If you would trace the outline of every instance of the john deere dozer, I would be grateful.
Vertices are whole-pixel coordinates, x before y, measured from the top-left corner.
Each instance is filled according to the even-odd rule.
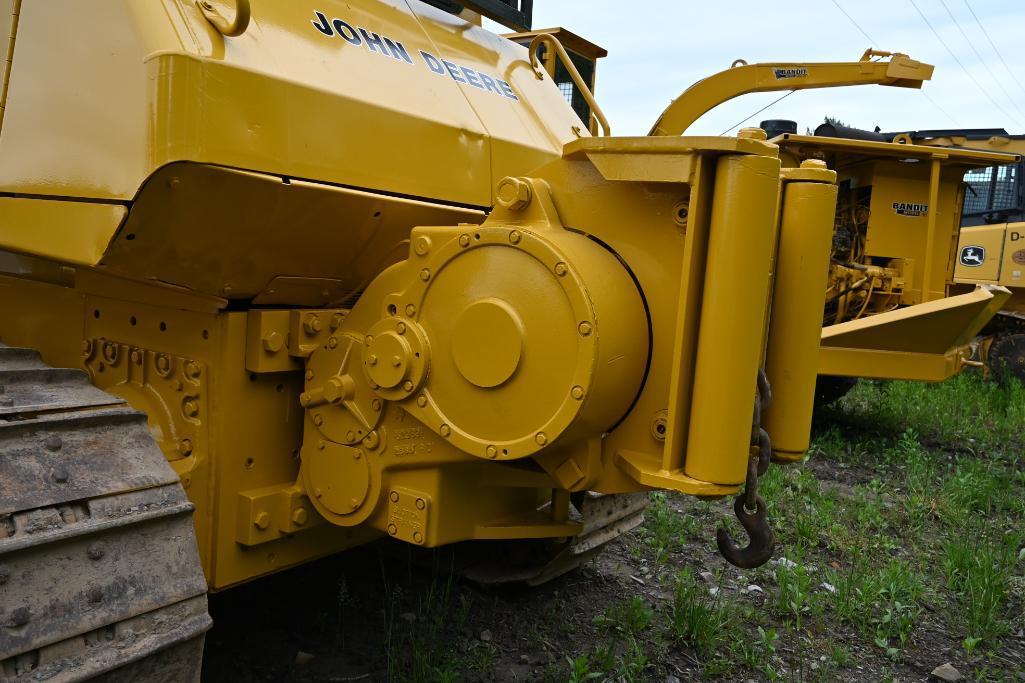
[[[209,590],[219,590],[384,536],[422,548],[475,540],[551,539],[558,546],[588,530],[587,492],[620,495],[662,488],[707,498],[729,496],[751,542],[741,547],[723,530],[717,544],[730,562],[751,568],[769,559],[774,542],[756,486],[770,451],[760,419],[771,381],[790,388],[772,409],[809,424],[785,397],[813,393],[818,327],[771,324],[769,320],[818,319],[825,303],[820,273],[798,264],[829,259],[822,242],[800,236],[831,233],[836,197],[835,174],[814,161],[787,170],[758,130],[732,137],[613,137],[585,82],[553,36],[534,36],[528,49],[481,29],[480,12],[522,33],[529,27],[529,2],[291,1],[0,0],[4,28],[0,139],[0,526],[0,675],[5,681],[77,680],[107,673],[121,680],[182,680],[198,676]],[[542,44],[560,58],[605,135],[593,138],[537,57]],[[772,279],[777,240],[787,253]],[[761,370],[766,354],[781,374]]]

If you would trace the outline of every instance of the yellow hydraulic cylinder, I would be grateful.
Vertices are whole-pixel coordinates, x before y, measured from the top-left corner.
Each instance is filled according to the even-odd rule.
[[[819,365],[819,350],[824,302],[836,203],[836,173],[819,160],[807,160],[797,169],[784,169],[780,234],[775,272],[766,370],[772,389],[772,402],[762,415],[762,425],[771,436],[774,459],[788,461],[801,460],[809,446],[816,378]]]
[[[716,174],[697,348],[691,412],[684,470],[689,477],[718,484],[735,485],[745,481],[758,368],[760,364],[775,226],[780,161],[772,157],[727,155],[717,161]]]

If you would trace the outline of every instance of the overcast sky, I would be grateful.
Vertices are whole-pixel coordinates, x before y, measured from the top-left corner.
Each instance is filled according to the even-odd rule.
[[[690,84],[743,58],[749,62],[856,60],[871,43],[830,0],[722,0],[718,2],[667,0],[624,2],[618,0],[535,0],[534,27],[562,26],[606,48],[610,55],[599,63],[596,96],[617,135],[644,135],[667,104]],[[1003,127],[1013,133],[1025,133],[1025,88],[1011,77],[962,0],[913,0],[967,70],[967,75],[928,27],[910,0],[835,0],[873,40],[871,47],[903,53],[936,66],[934,78],[921,90],[872,86],[797,92],[745,123],[755,126],[763,118],[796,119],[800,132],[821,122],[827,113],[857,127],[890,130],[962,127]],[[1025,84],[1025,2],[1014,0],[967,0],[1018,80]],[[723,104],[699,119],[687,133],[717,135],[780,96],[784,93],[752,93]],[[958,29],[958,24],[972,42],[968,42]]]

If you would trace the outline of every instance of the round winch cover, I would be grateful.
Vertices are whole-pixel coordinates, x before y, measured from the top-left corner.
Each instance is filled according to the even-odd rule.
[[[388,310],[405,311],[424,338],[431,358],[424,383],[410,392],[408,409],[426,424],[466,452],[486,458],[508,459],[528,456],[582,425],[591,433],[609,427],[628,409],[640,386],[648,350],[647,324],[642,300],[631,277],[614,255],[584,236],[561,230],[535,234],[524,230],[497,227],[477,229],[453,239],[418,261],[418,282],[396,297]],[[375,354],[375,367],[365,366],[376,384],[383,384],[380,354]],[[388,353],[399,358],[396,369],[422,359],[402,357],[390,340]]]

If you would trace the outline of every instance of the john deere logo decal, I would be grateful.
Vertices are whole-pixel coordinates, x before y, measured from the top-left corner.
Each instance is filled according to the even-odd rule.
[[[919,217],[928,213],[928,204],[901,202],[893,202],[892,207],[896,214],[908,217]]]
[[[962,265],[968,267],[978,267],[984,264],[986,256],[986,251],[984,247],[976,245],[964,246],[960,251],[959,260]]]
[[[808,68],[774,68],[773,72],[776,79],[779,80],[803,77],[808,75]]]

